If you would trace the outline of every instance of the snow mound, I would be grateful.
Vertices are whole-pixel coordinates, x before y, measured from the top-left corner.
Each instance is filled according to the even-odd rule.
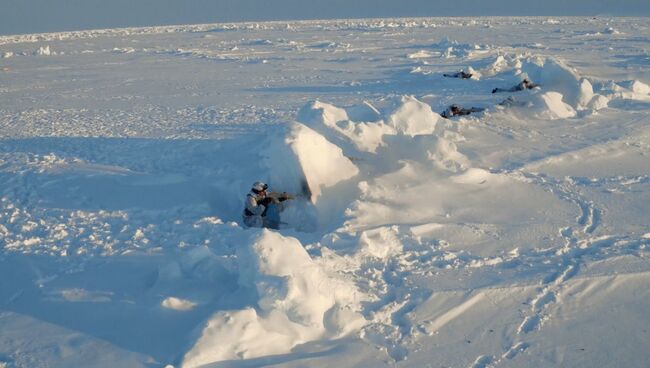
[[[548,92],[542,92],[519,96],[510,98],[502,103],[502,106],[507,106],[512,114],[524,120],[531,115],[539,119],[552,120],[576,117],[577,113],[573,107],[563,101],[563,95],[557,92],[550,91]],[[589,106],[594,106],[594,110],[607,106],[608,99],[599,95],[593,98],[595,99]]]
[[[604,95],[610,100],[627,100],[650,101],[650,86],[638,80],[628,80],[626,81],[620,81],[616,82],[612,81],[607,82],[599,86],[599,92]]]
[[[540,88],[532,90],[527,93],[518,93],[516,99],[520,100],[519,106],[533,107],[534,112],[538,117],[550,119],[573,117],[580,111],[593,112],[607,107],[610,98],[594,92],[594,87],[588,79],[581,76],[577,71],[556,58],[538,56],[525,58],[519,57],[498,56],[494,62],[481,71],[483,75],[490,76],[512,72],[520,80],[527,79],[540,86]]]
[[[410,136],[427,134],[431,134],[435,131],[437,123],[442,119],[438,114],[434,113],[429,105],[419,101],[415,98],[411,96],[403,96],[401,99],[401,104],[397,110],[388,118],[387,124],[395,129],[399,133]]]
[[[489,77],[494,76],[507,70],[511,70],[515,68],[521,68],[521,63],[518,59],[504,56],[505,55],[498,55],[493,62],[486,67],[480,70],[481,77]]]
[[[387,134],[392,135],[397,134],[396,130],[379,119],[379,113],[373,106],[368,103],[350,108],[349,112],[336,106],[318,101],[307,103],[298,114],[298,120],[308,125],[313,129],[324,135],[330,140],[337,143],[341,146],[345,146],[351,143],[356,150],[374,153],[379,146],[383,144],[382,137]],[[369,122],[357,122],[351,121],[352,117]]]
[[[407,55],[408,58],[411,59],[430,58],[434,56],[435,56],[435,54],[429,51],[424,50],[420,50],[420,51],[413,53]]]
[[[622,34],[623,33],[613,27],[609,27],[602,31],[603,34],[618,35]]]
[[[469,44],[464,43],[460,43],[455,40],[450,40],[449,38],[445,38],[439,42],[431,45],[432,48],[440,50],[441,54],[441,57],[449,59],[450,58],[470,57],[470,58],[476,54],[483,54],[488,52],[491,48],[489,45]]]
[[[650,94],[650,86],[640,81],[636,80],[630,80],[617,83],[613,89],[617,92],[619,92],[619,97],[623,98],[632,99],[642,99],[646,96]]]
[[[403,251],[403,245],[401,241],[397,236],[398,228],[397,226],[393,226],[389,227],[382,227],[365,231],[362,232],[359,238],[358,251],[358,256],[364,257],[371,257],[383,260],[393,257],[399,254]],[[367,183],[363,185],[367,187]]]
[[[49,45],[45,46],[38,47],[40,48],[34,52],[34,55],[42,56],[46,56],[55,55],[55,53],[51,51]]]
[[[609,104],[609,99],[603,95],[597,94],[592,99],[587,106],[590,110],[597,111],[606,108]]]
[[[276,187],[292,193],[303,193],[312,203],[316,204],[323,188],[331,187],[356,175],[360,170],[345,156],[340,148],[329,141],[319,133],[300,123],[291,123],[287,132],[283,131],[280,136],[270,137],[267,145],[260,153],[264,165],[270,174],[270,182]]]
[[[568,118],[576,116],[576,111],[569,105],[563,102],[563,95],[556,92],[547,92],[539,95],[539,100],[542,104],[537,104],[539,110],[536,115],[541,118],[552,120],[555,119]]]
[[[410,137],[433,134],[439,126],[443,126],[440,115],[434,113],[429,105],[418,100],[411,96],[401,96],[394,110],[383,117],[378,110],[368,103],[346,109],[318,101],[310,102],[303,107],[298,114],[298,120],[326,137],[331,141],[344,148],[352,149],[363,152],[376,153],[378,148],[387,145],[384,141],[386,136],[404,135]],[[355,119],[364,120],[358,123]]]
[[[650,86],[644,83],[637,80],[633,80],[625,83],[626,87],[632,91],[633,93],[649,95],[650,93]]]
[[[436,174],[441,176],[462,171],[468,168],[470,163],[467,157],[458,151],[455,143],[449,139],[435,135],[421,135],[416,137],[402,136],[394,136],[386,137],[387,146],[378,153],[385,167],[395,162],[400,163],[407,160],[416,162],[427,163],[433,168],[437,169]]]
[[[318,101],[313,101],[305,105],[298,113],[298,121],[308,124],[322,124],[331,128],[337,128],[336,123],[349,120],[347,112],[343,109],[330,104],[325,103]]]
[[[256,233],[248,244],[237,249],[240,275],[238,283],[241,287],[255,290],[259,299],[256,306],[236,311],[218,311],[205,324],[196,343],[184,356],[183,367],[195,367],[214,362],[237,359],[247,359],[262,356],[286,353],[298,344],[319,339],[343,337],[359,329],[365,324],[365,320],[358,312],[359,292],[353,284],[328,275],[322,267],[311,259],[298,240],[266,230]]]
[[[164,308],[180,311],[187,311],[193,309],[197,304],[193,302],[188,300],[174,297],[165,298],[161,304]]]
[[[535,83],[541,85],[544,90],[557,92],[563,95],[563,101],[570,105],[575,109],[580,110],[585,109],[594,96],[593,88],[591,84],[587,79],[581,78],[577,71],[558,60],[553,58],[546,58],[537,57],[530,58],[522,63],[521,72]]]

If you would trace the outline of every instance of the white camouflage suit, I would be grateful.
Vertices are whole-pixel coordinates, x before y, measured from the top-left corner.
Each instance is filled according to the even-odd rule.
[[[265,227],[266,223],[266,219],[262,215],[266,209],[266,206],[257,203],[266,197],[265,195],[256,193],[252,191],[248,193],[245,202],[245,208],[243,216],[243,221],[246,226],[251,227]]]

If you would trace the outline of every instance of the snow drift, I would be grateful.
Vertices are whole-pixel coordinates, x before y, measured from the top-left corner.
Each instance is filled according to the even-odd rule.
[[[238,249],[239,281],[240,287],[254,290],[258,297],[257,304],[242,310],[217,312],[205,323],[195,344],[184,356],[183,367],[195,367],[222,360],[245,359],[288,352],[294,345],[318,339],[341,337],[359,329],[366,322],[358,312],[360,295],[354,284],[327,274],[317,263],[312,260],[298,240],[267,230],[254,232],[251,241]]]

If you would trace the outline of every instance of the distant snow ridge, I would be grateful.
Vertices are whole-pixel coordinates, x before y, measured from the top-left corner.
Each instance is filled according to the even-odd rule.
[[[410,59],[423,59],[436,57],[448,59],[457,58],[471,58],[477,55],[487,53],[493,48],[488,45],[484,45],[460,43],[457,41],[446,38],[430,46],[431,50],[422,50],[406,55]]]
[[[256,306],[236,311],[219,311],[206,322],[196,343],[184,356],[183,367],[196,367],[213,362],[236,359],[245,359],[289,352],[295,345],[323,338],[340,338],[360,329],[366,322],[358,311],[362,295],[352,283],[327,274],[321,266],[312,260],[298,240],[267,230],[256,231],[249,243],[238,249],[239,275],[239,287],[255,290],[259,298]]]
[[[472,57],[476,54],[481,54],[486,53],[492,48],[488,45],[468,44],[460,43],[455,40],[451,40],[448,38],[446,38],[431,46],[432,48],[440,50],[441,54],[440,56],[444,58],[468,57]]]

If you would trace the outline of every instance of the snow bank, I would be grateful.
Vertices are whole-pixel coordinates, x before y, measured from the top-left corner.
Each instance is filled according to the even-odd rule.
[[[287,131],[283,131],[280,136],[273,136],[268,140],[266,148],[262,149],[261,153],[263,164],[270,174],[270,181],[274,187],[293,193],[304,193],[312,203],[316,203],[323,189],[333,186],[358,174],[358,168],[345,156],[340,148],[329,141],[320,134],[306,126],[299,123],[292,123]]]
[[[309,256],[299,241],[267,230],[263,230],[254,234],[250,242],[237,250],[240,274],[238,283],[241,287],[255,290],[259,299],[256,306],[236,311],[218,311],[205,324],[196,343],[184,356],[183,367],[194,367],[223,360],[244,359],[289,352],[295,345],[323,338],[339,338],[359,329],[366,323],[358,311],[359,294],[354,284],[330,276],[316,263]]]

